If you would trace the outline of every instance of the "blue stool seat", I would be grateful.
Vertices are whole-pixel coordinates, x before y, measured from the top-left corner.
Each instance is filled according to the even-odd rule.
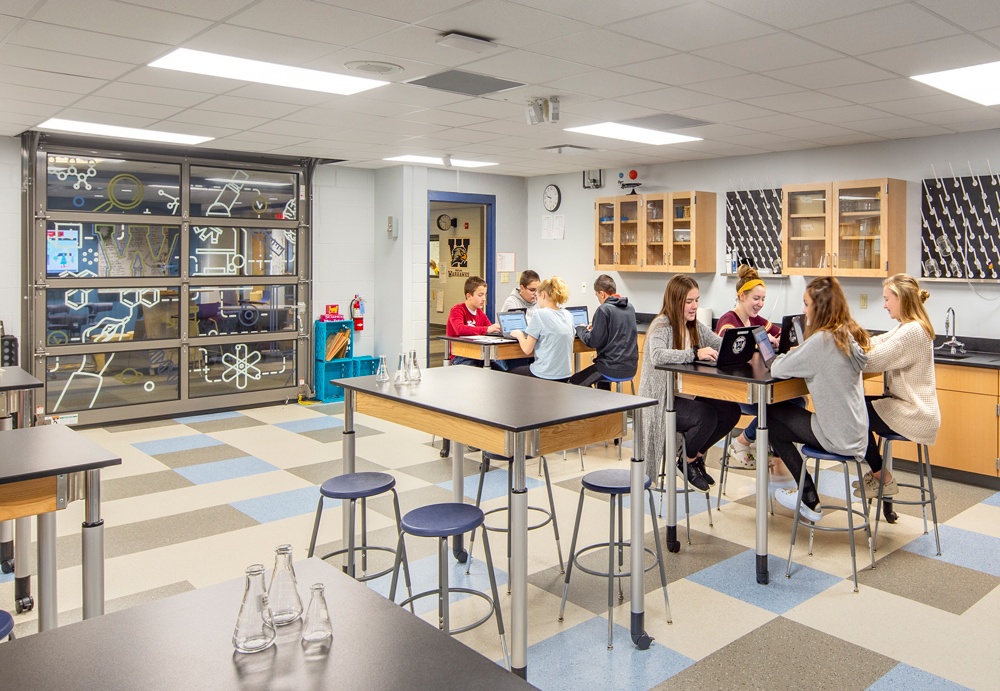
[[[414,509],[403,516],[401,526],[406,533],[421,537],[450,537],[470,532],[484,523],[484,515],[482,510],[475,506],[461,503],[440,503]]]
[[[0,638],[2,638],[10,636],[14,627],[14,619],[6,610],[0,610]]]
[[[589,473],[582,478],[582,483],[585,488],[595,492],[615,495],[629,493],[631,488],[630,471],[626,469],[604,469]],[[651,482],[649,476],[644,474],[643,489],[649,489]]]
[[[854,456],[848,456],[832,453],[812,446],[802,445],[802,456],[814,459],[844,462],[849,462],[854,460]]]
[[[336,499],[357,499],[370,497],[386,492],[394,487],[396,482],[394,477],[386,473],[376,472],[356,472],[334,477],[324,482],[320,488],[321,494],[326,497]]]
[[[630,382],[635,378],[633,377],[616,378],[601,374],[602,379],[609,382],[614,383],[623,383]]]
[[[888,440],[906,442],[910,441],[908,438],[902,435],[895,432],[891,432],[886,434],[878,436],[883,440]]]

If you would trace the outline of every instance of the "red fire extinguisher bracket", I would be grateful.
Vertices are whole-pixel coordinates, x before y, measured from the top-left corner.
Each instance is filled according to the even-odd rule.
[[[356,293],[351,303],[351,316],[353,320],[355,331],[362,331],[364,327],[365,304],[363,299]]]

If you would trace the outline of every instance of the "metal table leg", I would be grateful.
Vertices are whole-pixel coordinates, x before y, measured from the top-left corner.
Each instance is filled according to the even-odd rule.
[[[453,492],[453,501],[457,503],[464,503],[465,499],[464,490],[464,463],[465,445],[461,443],[452,441],[452,470]],[[468,554],[464,548],[464,535],[459,534],[453,537],[452,549],[453,555],[459,563],[465,563],[468,558]]]
[[[15,520],[14,561],[15,587],[15,608],[18,613],[33,610],[34,602],[31,593],[30,550],[31,542],[31,517],[23,517]]]
[[[667,371],[664,411],[665,417],[665,471],[664,486],[667,504],[666,529],[666,544],[668,551],[675,553],[680,551],[680,543],[677,538],[676,473],[674,468],[677,454],[676,441],[676,428],[675,387],[676,373]]]
[[[343,474],[354,473],[356,465],[356,450],[355,446],[356,438],[354,426],[354,411],[356,403],[356,391],[345,389],[344,427],[342,440],[343,450]],[[349,501],[343,501],[342,505],[343,517],[343,545],[347,547],[351,538],[351,525],[350,520],[352,512],[352,508]],[[346,574],[350,571],[350,551],[344,554],[344,564],[343,569]]]
[[[44,631],[56,628],[58,624],[56,545],[56,512],[50,512],[37,515],[37,526],[38,538],[37,542],[38,562],[38,613],[39,631]]]
[[[513,473],[510,509],[511,572],[510,576],[511,592],[511,671],[527,680],[527,642],[528,622],[527,599],[527,580],[528,500],[527,496],[525,462],[526,446],[526,434],[521,432],[515,435],[514,446]]]
[[[100,511],[100,469],[86,470],[85,483],[86,492],[85,521],[82,527],[83,612],[83,619],[104,615],[104,524]]]
[[[644,574],[644,489],[645,463],[643,455],[641,415],[636,411],[634,427],[633,457],[630,467],[631,556],[631,574]],[[641,650],[648,649],[653,639],[644,630],[644,578],[640,576],[631,577],[631,637],[634,644]],[[658,540],[659,536],[655,534],[654,539]]]
[[[770,386],[766,384],[755,384],[758,406],[758,424],[756,454],[757,460],[756,481],[756,579],[758,584],[769,584],[768,564],[768,492],[769,474],[767,461],[769,457],[769,439],[767,415],[767,404],[770,393]]]

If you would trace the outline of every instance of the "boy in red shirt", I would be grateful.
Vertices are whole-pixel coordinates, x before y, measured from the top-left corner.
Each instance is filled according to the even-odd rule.
[[[446,336],[467,336],[493,334],[500,334],[500,324],[492,324],[485,312],[487,292],[487,284],[483,279],[477,276],[472,276],[466,280],[464,287],[465,301],[456,305],[450,310],[446,327]],[[451,355],[451,365],[470,365],[482,367],[483,361],[459,356]]]

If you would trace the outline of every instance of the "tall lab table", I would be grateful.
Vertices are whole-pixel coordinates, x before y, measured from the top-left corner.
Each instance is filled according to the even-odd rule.
[[[759,354],[755,354],[752,360],[744,365],[729,367],[714,367],[695,364],[673,364],[657,365],[656,369],[665,371],[667,378],[664,401],[665,425],[665,451],[667,462],[667,546],[669,551],[678,552],[676,505],[676,477],[672,464],[677,455],[675,394],[680,393],[739,403],[758,404],[758,428],[756,444],[756,457],[763,460],[769,457],[767,405],[806,395],[808,391],[804,379],[781,379],[774,377],[761,361]],[[768,514],[767,509],[768,463],[758,461],[756,471],[756,579],[758,584],[767,584],[769,580],[768,565]]]
[[[485,368],[490,368],[490,361],[499,360],[521,359],[526,357],[518,341],[504,338],[498,335],[488,335],[483,337],[459,337],[447,336],[441,337],[447,344],[446,356],[454,355],[476,360],[482,360]],[[580,370],[580,354],[586,352],[594,352],[594,348],[586,345],[578,338],[574,338],[573,345],[574,369]]]
[[[43,631],[57,627],[56,511],[65,508],[70,501],[86,497],[86,517],[82,527],[83,618],[87,619],[104,613],[104,527],[100,512],[100,469],[122,463],[120,458],[65,426],[50,425],[0,432],[0,443],[6,462],[0,465],[0,519],[7,520],[37,515],[39,588],[38,592],[39,630]]]
[[[0,561],[5,571],[10,572],[9,560],[13,560],[15,576],[15,606],[17,612],[30,611],[34,603],[31,593],[30,560],[30,518],[25,517],[13,521],[3,521],[0,525]],[[0,367],[0,430],[29,427],[33,418],[34,404],[34,391],[43,387],[44,383],[17,366]]]
[[[323,582],[333,630],[330,647],[302,648],[300,622],[277,629],[276,646],[255,654],[234,653],[232,637],[245,581],[241,578],[151,602],[42,634],[0,644],[0,664],[5,689],[99,689],[106,691],[197,689],[333,689],[352,690],[412,688],[416,689],[514,691],[532,688],[518,677],[316,558],[295,563],[299,591],[306,603],[310,584]]]
[[[345,389],[344,472],[354,472],[355,456],[354,413],[360,413],[454,440],[453,472],[455,501],[464,502],[463,445],[473,445],[489,452],[512,457],[513,488],[511,502],[511,670],[527,678],[527,492],[525,484],[525,457],[529,454],[548,454],[621,435],[622,412],[655,405],[657,400],[581,387],[473,367],[448,367],[425,370],[419,382],[401,386],[377,383],[374,376],[336,380],[332,383]],[[634,541],[644,535],[642,430],[640,416],[636,415],[634,454],[631,465],[631,528]],[[644,632],[643,579],[633,577],[631,597],[631,632],[633,642],[641,649],[647,649],[652,639]],[[643,550],[632,550],[632,573],[643,573]]]

